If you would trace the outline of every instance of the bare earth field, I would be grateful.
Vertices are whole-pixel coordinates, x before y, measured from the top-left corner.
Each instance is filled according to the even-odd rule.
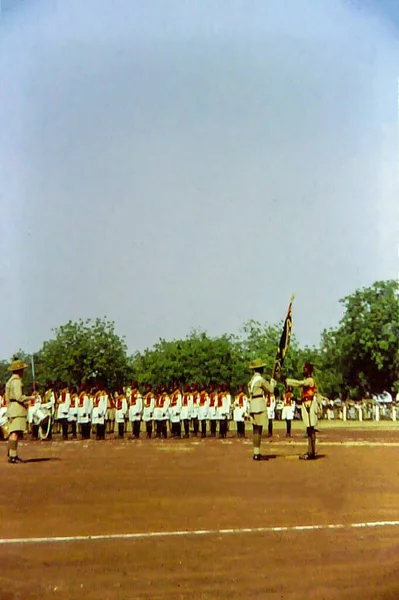
[[[20,455],[29,462],[19,465],[7,465],[5,443],[0,444],[4,459],[0,461],[1,496],[0,509],[0,600],[33,599],[88,600],[256,598],[294,600],[304,599],[399,600],[399,424],[326,424],[320,424],[318,460],[310,462],[296,460],[307,447],[301,426],[296,422],[293,441],[286,441],[280,423],[272,440],[263,439],[262,452],[271,456],[269,461],[253,462],[251,440],[237,440],[231,432],[227,440],[128,440],[84,441],[21,442]],[[73,539],[80,536],[103,536],[98,539]]]

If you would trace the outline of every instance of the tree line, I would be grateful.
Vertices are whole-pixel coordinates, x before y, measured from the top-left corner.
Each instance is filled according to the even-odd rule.
[[[283,323],[271,324],[251,320],[245,323],[239,333],[212,337],[202,330],[192,330],[183,340],[160,340],[151,348],[129,354],[125,338],[116,334],[114,323],[106,318],[69,322],[54,330],[52,339],[45,341],[34,355],[35,379],[42,387],[47,380],[79,386],[82,381],[90,382],[100,377],[109,388],[117,389],[136,378],[141,386],[148,382],[158,386],[178,380],[181,385],[190,384],[228,383],[233,391],[242,383],[247,383],[249,376],[248,363],[258,355],[266,360],[266,373],[272,373],[275,358]],[[301,377],[303,361],[307,360],[316,364],[315,374],[320,392],[327,397],[357,398],[387,390],[392,393],[399,391],[399,283],[393,280],[375,282],[372,286],[360,289],[340,300],[344,309],[342,318],[337,327],[324,330],[318,347],[301,347],[293,333],[283,372],[295,377]],[[10,360],[2,360],[0,364],[0,378],[4,383],[10,375],[7,369]],[[24,381],[28,387],[32,384],[32,372],[27,368]],[[32,358],[21,350],[15,355],[29,363]]]

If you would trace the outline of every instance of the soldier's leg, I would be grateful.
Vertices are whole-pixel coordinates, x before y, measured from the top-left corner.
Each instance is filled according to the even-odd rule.
[[[184,433],[185,431],[184,437],[187,438],[189,437],[189,421],[188,419],[184,419]]]
[[[194,418],[193,421],[194,436],[197,437],[199,428],[199,423],[198,418]]]
[[[150,439],[151,439],[152,435],[152,431],[153,427],[152,421],[148,421],[146,424],[146,430],[147,438]]]
[[[176,424],[176,436],[179,438],[181,438],[181,432],[182,434],[181,425],[181,421],[178,421]]]
[[[254,423],[253,428],[253,456],[254,460],[259,460],[260,458],[261,434],[262,436],[262,426],[256,425]]]
[[[162,424],[162,437],[165,439],[167,439],[167,421],[163,421]]]
[[[161,437],[161,432],[162,422],[159,420],[157,420],[156,423],[156,437],[159,438]]]
[[[120,422],[122,423],[118,423],[118,437],[120,438],[124,438],[124,431],[125,427],[124,426],[124,422]]]
[[[287,419],[286,422],[286,435],[287,437],[291,437],[291,427],[292,421],[289,419]]]
[[[309,428],[310,430],[308,440],[308,451],[309,455],[311,458],[315,458],[316,454],[316,434],[315,427],[311,427]]]
[[[213,420],[210,420],[210,427],[211,437],[215,437],[216,435],[217,422],[215,419],[211,419]]]
[[[77,438],[77,425],[76,421],[72,421],[71,425],[72,431],[72,438],[75,439]]]
[[[99,440],[101,439],[101,426],[102,425],[98,424],[96,426],[96,439]]]
[[[268,418],[268,437],[272,437],[273,433],[273,419]]]
[[[206,437],[206,421],[207,420],[203,419],[201,421],[201,437],[204,438]]]
[[[63,419],[62,422],[62,432],[63,440],[67,440],[68,438],[68,421],[65,419]]]
[[[39,426],[33,423],[32,424],[32,440],[38,440]]]
[[[140,427],[141,423],[140,420],[136,420],[133,424],[133,434],[135,439],[139,439],[140,437]]]

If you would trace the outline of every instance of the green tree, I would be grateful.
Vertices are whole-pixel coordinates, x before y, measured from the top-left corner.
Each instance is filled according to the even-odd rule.
[[[74,322],[71,321],[55,330],[55,338],[45,342],[36,357],[39,373],[37,378],[42,385],[47,378],[56,381],[64,381],[71,385],[78,385],[83,381],[87,381],[98,377],[103,379],[107,386],[115,387],[125,384],[129,374],[129,363],[125,341],[115,333],[114,323],[105,319],[99,319]]]
[[[384,390],[393,391],[399,389],[399,285],[397,281],[390,280],[375,282],[371,287],[363,288],[340,300],[346,310],[337,329],[323,333],[320,351],[325,368],[336,373],[335,388],[338,384],[342,391],[351,395],[359,395],[367,393],[379,393]]]

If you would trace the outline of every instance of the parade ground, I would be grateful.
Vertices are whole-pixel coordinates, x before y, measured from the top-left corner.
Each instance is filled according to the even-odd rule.
[[[0,600],[33,599],[87,600],[264,598],[270,600],[330,599],[393,600],[399,599],[399,423],[320,423],[317,461],[298,461],[307,444],[301,424],[294,422],[293,439],[285,439],[283,424],[276,424],[274,437],[262,439],[262,453],[270,456],[269,461],[253,462],[250,431],[246,440],[236,439],[231,431],[227,439],[140,440],[70,441],[33,442],[28,439],[20,443],[20,456],[28,462],[10,466],[6,461],[6,443],[1,443],[0,479],[2,483],[0,510]]]

